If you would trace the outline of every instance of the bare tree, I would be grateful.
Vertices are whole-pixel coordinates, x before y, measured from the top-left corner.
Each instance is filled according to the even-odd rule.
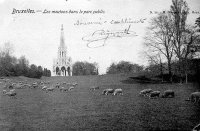
[[[173,18],[171,23],[174,25],[172,26],[174,31],[173,39],[174,51],[178,60],[178,68],[180,76],[180,83],[182,83],[182,75],[181,66],[183,63],[183,52],[185,52],[185,43],[183,41],[183,35],[185,31],[186,26],[186,22],[188,14],[189,9],[187,4],[186,1],[180,0],[172,0],[171,10],[170,8],[170,10]]]
[[[148,27],[146,36],[145,37],[145,45],[148,49],[149,51],[147,52],[151,52],[153,54],[162,54],[165,58],[166,62],[167,60],[169,74],[170,78],[170,81],[172,81],[172,74],[171,63],[174,51],[172,42],[174,33],[171,22],[172,19],[171,14],[167,13],[165,14],[160,14],[156,17],[152,19],[150,23],[150,27]]]
[[[182,83],[182,78],[184,73],[185,75],[186,84],[188,81],[188,77],[187,79],[188,73],[188,59],[190,54],[191,54],[190,50],[191,46],[192,46],[196,43],[199,38],[199,34],[197,34],[197,32],[196,28],[188,25],[186,25],[187,15],[188,17],[189,8],[185,0],[172,0],[171,10],[173,19],[171,23],[173,23],[173,28],[174,32],[173,39],[174,51],[178,60],[178,67],[180,78],[180,83]],[[197,23],[199,22],[197,21],[196,21]]]
[[[148,54],[148,52],[144,52],[146,57],[147,57],[148,61],[149,61],[150,65],[158,65],[159,66],[160,74],[160,75],[162,79],[162,83],[164,80],[163,81],[163,76],[164,72],[163,74],[164,71],[162,70],[166,68],[163,66],[163,62],[162,58],[164,57],[160,56],[163,54],[160,53],[152,55],[154,54]]]

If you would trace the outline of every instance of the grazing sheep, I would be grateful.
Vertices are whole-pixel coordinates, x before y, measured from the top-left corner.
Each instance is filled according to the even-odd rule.
[[[32,84],[33,89],[34,88],[38,87],[38,86],[37,82],[36,82]]]
[[[11,89],[10,92],[14,92],[15,90],[16,89]]]
[[[60,91],[64,91],[62,92],[67,91],[68,91],[68,88],[62,87],[61,86]]]
[[[22,85],[25,89],[25,87],[31,88],[31,85],[29,84],[24,84]]]
[[[12,86],[15,86],[16,84],[17,83],[12,83]]]
[[[9,89],[13,89],[14,87],[11,85],[8,86]]]
[[[60,86],[60,84],[58,82],[56,85],[56,88],[59,88]]]
[[[90,87],[90,90],[95,90],[101,88],[98,86],[94,86]]]
[[[111,95],[114,91],[114,89],[106,89],[104,90],[103,90],[102,94],[104,95],[108,95],[110,93]]]
[[[42,89],[42,90],[46,90],[47,88],[47,86],[43,86]]]
[[[70,86],[72,87],[69,87],[68,91],[72,90],[73,88],[74,90],[74,86]]]
[[[164,94],[160,97],[165,98],[172,98],[176,95],[175,94],[173,90],[166,90],[165,92],[164,90]]]
[[[10,96],[10,97],[14,97],[18,94],[15,92],[15,89],[13,89],[9,91],[4,90],[4,94]]]
[[[149,98],[152,98],[159,97],[160,93],[160,91],[154,91],[150,93]]]
[[[191,102],[199,104],[200,96],[200,92],[195,92],[191,93],[190,97],[185,101],[191,101]]]
[[[7,91],[5,90],[4,90],[2,91],[4,95]]]
[[[79,84],[75,82],[76,83],[72,83],[72,86],[77,86]]]
[[[117,95],[118,94],[123,95],[122,89],[121,88],[119,89],[115,89],[113,95]]]
[[[53,87],[48,87],[50,88],[46,88],[46,91],[54,91],[55,88]]]
[[[6,95],[11,96],[9,97],[15,96],[18,94],[16,92],[8,91],[10,92],[6,92]]]
[[[140,95],[144,95],[144,96],[154,91],[151,89],[145,89],[141,91],[140,90]]]
[[[192,130],[193,131],[200,131],[200,124],[199,124],[195,126]]]

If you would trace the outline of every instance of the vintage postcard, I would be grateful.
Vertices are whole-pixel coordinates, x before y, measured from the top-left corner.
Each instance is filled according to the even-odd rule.
[[[28,131],[31,130],[40,131],[61,130],[65,131],[70,130],[97,130],[101,131],[108,130],[142,130],[190,130],[195,129],[199,130],[200,118],[200,52],[200,0],[194,0],[77,0],[0,0],[0,120],[0,130]]]

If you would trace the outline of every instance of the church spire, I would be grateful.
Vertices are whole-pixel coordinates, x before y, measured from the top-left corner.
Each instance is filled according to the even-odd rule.
[[[61,32],[60,43],[60,47],[64,47],[65,45],[64,36],[64,32],[63,23],[61,26]]]

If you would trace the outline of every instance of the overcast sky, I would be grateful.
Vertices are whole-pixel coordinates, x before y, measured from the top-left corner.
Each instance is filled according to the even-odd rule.
[[[124,60],[140,64],[146,64],[146,61],[141,56],[143,38],[145,33],[145,29],[148,25],[149,18],[156,16],[156,14],[150,14],[150,11],[159,11],[168,10],[171,4],[171,0],[0,0],[0,47],[6,42],[9,42],[14,45],[14,55],[18,57],[24,54],[31,64],[33,63],[45,67],[52,70],[53,63],[53,59],[57,57],[57,52],[60,41],[60,33],[61,25],[63,23],[65,39],[65,44],[67,47],[68,55],[72,57],[73,63],[77,61],[82,61],[97,62],[99,65],[99,71],[101,74],[106,72],[106,68],[113,62],[119,62],[120,60]],[[130,25],[130,31],[134,31],[137,35],[137,36],[119,38],[117,37],[108,38],[105,42],[105,46],[97,48],[87,48],[87,41],[83,41],[82,38],[91,34],[98,30],[103,30],[112,32],[117,30],[122,31],[129,28]],[[200,0],[187,0],[190,9],[190,13],[188,17],[188,23],[194,24],[195,19],[200,16]],[[104,11],[104,13],[92,14],[82,14],[78,13],[68,14],[70,13],[55,14],[51,13],[47,14],[42,13],[46,9],[47,11],[60,10],[67,11],[71,10],[76,11],[98,11],[96,10]],[[135,21],[145,18],[144,23],[137,23],[127,24],[129,23],[117,24],[110,24],[110,21],[115,20],[127,19],[125,18]],[[24,9],[30,9],[36,11],[32,14],[26,13],[20,14],[12,14],[13,9],[21,10]],[[90,25],[76,25],[77,21],[86,22],[105,22],[101,25],[96,24]],[[91,42],[92,45],[103,44],[104,41]],[[192,13],[192,11],[199,12],[199,13]],[[42,12],[36,12],[37,10],[41,10]]]

